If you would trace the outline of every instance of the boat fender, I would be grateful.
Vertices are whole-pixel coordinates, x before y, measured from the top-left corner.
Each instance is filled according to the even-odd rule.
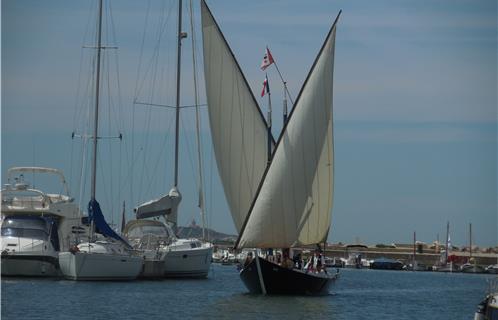
[[[72,254],[76,254],[75,253],[80,251],[77,245],[74,245],[70,247],[69,252],[71,252]]]

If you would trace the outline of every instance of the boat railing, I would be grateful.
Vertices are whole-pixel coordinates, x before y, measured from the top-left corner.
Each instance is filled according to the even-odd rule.
[[[9,184],[13,180],[17,180],[13,178],[16,173],[18,173],[22,182],[24,173],[43,174],[49,174],[54,175],[58,177],[66,195],[69,196],[69,188],[62,171],[57,169],[52,168],[38,167],[13,167],[7,170],[7,176]]]
[[[51,197],[39,190],[34,189],[14,190],[5,189],[0,192],[2,211],[5,210],[19,209],[24,210],[47,210],[52,202]]]

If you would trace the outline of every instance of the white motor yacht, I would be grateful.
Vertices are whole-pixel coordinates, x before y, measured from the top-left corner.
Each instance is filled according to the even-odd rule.
[[[4,218],[2,222],[2,249],[1,268],[3,276],[56,276],[58,273],[58,261],[57,261],[59,246],[58,238],[56,237],[57,231],[53,224],[42,217],[30,216],[14,216]]]
[[[81,226],[81,212],[70,196],[63,173],[57,169],[37,167],[13,167],[8,170],[8,182],[2,190],[1,195],[2,200],[1,205],[2,216],[1,221],[1,276],[59,276],[58,252],[68,250],[71,243],[75,241],[88,230]],[[39,177],[41,174],[53,176],[59,179],[65,194],[57,194],[47,193],[31,186],[23,177],[27,174]]]

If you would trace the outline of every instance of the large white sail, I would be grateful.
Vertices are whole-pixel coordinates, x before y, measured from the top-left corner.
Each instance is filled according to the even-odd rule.
[[[333,137],[332,133],[333,69],[336,27],[334,23],[312,68],[305,82],[289,120],[277,144],[272,161],[264,177],[246,224],[238,241],[237,247],[277,247],[282,248],[306,244],[320,243],[326,240],[330,226],[333,195]]]
[[[248,84],[234,56],[206,4],[201,1],[205,80],[211,132],[218,169],[232,216],[237,230],[240,231],[255,195],[267,165],[268,154],[267,147],[267,125]]]

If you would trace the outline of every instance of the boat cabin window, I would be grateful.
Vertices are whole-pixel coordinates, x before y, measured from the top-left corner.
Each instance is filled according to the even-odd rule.
[[[132,229],[128,232],[128,238],[139,238],[145,235],[154,235],[160,237],[170,237],[168,230],[164,227],[160,225],[144,225],[142,226],[137,226]]]
[[[190,244],[191,248],[201,247],[202,246],[201,243],[196,241],[197,242],[191,242]]]
[[[3,221],[1,229],[1,235],[4,236],[16,237],[29,238],[40,240],[47,240],[49,235],[46,222],[44,220],[37,218],[26,218],[7,218]]]

